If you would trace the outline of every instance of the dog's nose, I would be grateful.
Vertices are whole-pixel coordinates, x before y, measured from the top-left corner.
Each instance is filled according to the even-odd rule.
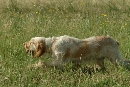
[[[26,52],[27,53],[30,51],[27,49]]]

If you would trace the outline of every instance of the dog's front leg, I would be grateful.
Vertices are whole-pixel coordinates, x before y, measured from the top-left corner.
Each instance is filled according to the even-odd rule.
[[[58,61],[53,61],[51,62],[42,62],[42,67],[62,67],[62,63],[61,63]]]
[[[45,68],[46,67],[56,67],[60,68],[63,67],[64,61],[63,63],[63,58],[62,57],[64,56],[60,56],[63,54],[59,53],[55,55],[55,54],[52,55],[52,59],[53,58],[51,62],[40,61],[36,64],[33,64],[28,66],[29,68],[32,67],[36,68],[41,67]]]
[[[44,67],[42,68],[51,67],[57,67],[61,68],[62,67],[62,63],[56,60],[54,60],[51,62],[39,61],[38,63],[34,64],[28,66],[28,68],[33,68]]]
[[[42,67],[63,67],[64,63],[63,58],[63,53],[59,53],[61,52],[54,54],[52,54],[52,58],[53,58],[51,62],[40,62],[41,65],[42,63]]]

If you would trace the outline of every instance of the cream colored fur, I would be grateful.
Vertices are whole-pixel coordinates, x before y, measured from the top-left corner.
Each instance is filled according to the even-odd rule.
[[[104,67],[104,59],[106,58],[111,61],[111,63],[115,64],[116,65],[118,64],[126,66],[124,67],[128,67],[130,66],[129,61],[124,61],[118,47],[119,47],[119,43],[115,40],[108,36],[95,36],[88,38],[84,39],[80,39],[72,37],[65,35],[64,36],[48,38],[40,37],[35,37],[33,38],[29,41],[24,43],[24,46],[27,52],[30,51],[31,54],[32,52],[34,57],[39,57],[43,55],[45,53],[51,53],[54,60],[50,63],[45,63],[47,62],[40,63],[42,67],[43,66],[61,66],[65,64],[63,63],[70,61],[74,63],[87,63],[88,61],[92,61],[101,67],[102,70]]]

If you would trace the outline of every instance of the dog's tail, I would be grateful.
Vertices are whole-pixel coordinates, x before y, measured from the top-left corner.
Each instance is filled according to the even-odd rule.
[[[123,65],[124,67],[130,71],[130,60],[124,60]]]
[[[116,40],[117,45],[119,46],[121,44]]]
[[[108,34],[107,37],[109,40],[112,40],[112,42],[115,42],[115,44],[117,44],[119,47],[120,43],[118,41],[111,38]],[[114,40],[114,41],[113,40]]]

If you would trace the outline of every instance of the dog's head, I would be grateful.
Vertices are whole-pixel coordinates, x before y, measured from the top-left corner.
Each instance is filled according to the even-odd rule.
[[[36,38],[32,38],[30,41],[23,43],[24,47],[26,51],[26,53],[28,53],[35,57],[39,57],[43,55],[45,52],[45,46],[46,48],[45,43],[45,38],[43,37],[34,37]]]

